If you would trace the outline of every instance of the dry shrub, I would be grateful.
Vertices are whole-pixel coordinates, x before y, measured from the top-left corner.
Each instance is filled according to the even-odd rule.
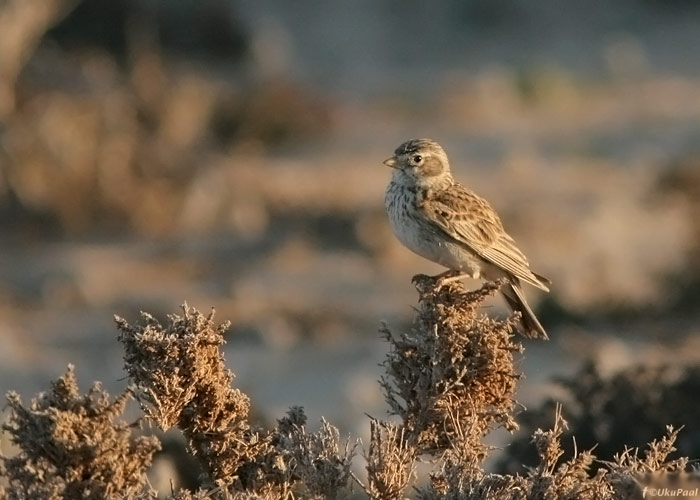
[[[402,497],[404,491],[415,477],[415,465],[417,449],[408,442],[405,428],[372,419],[371,424],[371,431],[369,449],[365,455],[365,459],[367,463],[368,485],[366,489],[370,497],[374,499],[398,499]]]
[[[522,376],[514,370],[512,353],[521,351],[522,346],[512,340],[513,323],[489,318],[476,312],[483,301],[498,290],[499,283],[488,283],[479,290],[465,293],[462,284],[454,283],[437,289],[432,278],[420,275],[414,279],[420,295],[419,304],[412,331],[396,337],[384,326],[383,331],[390,345],[390,351],[384,363],[387,374],[381,381],[391,411],[402,418],[403,424],[419,454],[459,448],[464,453],[463,462],[470,467],[478,467],[489,451],[480,440],[495,427],[503,427],[511,431],[518,428],[512,414],[516,404],[514,397],[517,382]]]
[[[430,487],[420,491],[418,497],[422,500],[522,500],[531,499],[564,500],[611,500],[640,498],[643,485],[648,483],[645,475],[649,473],[675,473],[686,469],[689,461],[685,458],[668,460],[669,454],[675,450],[673,446],[679,432],[669,427],[666,436],[649,444],[646,451],[639,457],[638,450],[626,449],[610,462],[604,463],[605,467],[592,472],[590,467],[597,460],[590,450],[575,453],[570,459],[562,461],[561,439],[568,425],[557,408],[554,425],[549,431],[536,430],[532,439],[540,459],[536,466],[529,468],[526,475],[512,475],[486,474],[481,470],[465,472],[458,464],[445,461],[439,474],[432,476]]]
[[[555,422],[550,430],[535,429],[531,439],[538,456],[534,466],[526,468],[527,474],[502,475],[484,472],[483,461],[489,450],[482,438],[498,426],[514,432],[518,427],[514,419],[516,383],[522,376],[514,369],[514,354],[523,348],[513,337],[514,317],[504,321],[485,317],[477,310],[484,300],[498,289],[499,283],[487,283],[479,290],[467,293],[459,282],[440,288],[432,278],[418,276],[414,278],[419,294],[419,304],[411,332],[396,337],[384,328],[391,349],[385,362],[386,375],[381,382],[391,412],[401,417],[402,425],[372,423],[370,450],[367,458],[369,483],[365,490],[371,498],[384,500],[403,498],[413,476],[415,460],[426,453],[433,466],[427,486],[415,489],[420,500],[543,499],[599,500],[625,498],[641,491],[639,473],[684,470],[688,459],[668,460],[678,433],[669,427],[667,436],[650,444],[647,452],[641,458],[629,448],[597,469],[592,467],[596,459],[591,451],[574,451],[572,458],[563,460],[562,437],[567,427],[560,407],[555,408]]]
[[[348,439],[341,445],[339,430],[322,418],[321,429],[316,433],[307,433],[305,429],[306,417],[301,407],[292,407],[286,416],[279,420],[275,432],[274,443],[288,482],[298,480],[296,491],[306,498],[331,500],[345,497],[351,476],[351,464],[355,449]]]
[[[269,443],[248,425],[247,419],[250,406],[249,397],[230,386],[234,375],[225,368],[219,347],[224,342],[222,334],[229,324],[213,325],[213,311],[208,317],[183,306],[184,316],[171,316],[169,325],[165,328],[149,314],[143,313],[143,324],[132,327],[123,319],[115,317],[120,332],[119,339],[125,347],[125,368],[135,388],[136,397],[143,407],[147,417],[164,430],[177,426],[183,430],[193,453],[200,459],[208,474],[215,481],[233,481],[241,462],[249,462],[269,449]],[[230,442],[240,443],[240,446],[229,446]]]
[[[232,387],[233,375],[226,367],[220,350],[227,324],[215,325],[213,312],[206,316],[184,304],[182,315],[171,315],[166,326],[144,312],[141,324],[131,325],[121,318],[116,318],[133,392],[148,418],[162,428],[179,427],[187,439],[190,450],[204,466],[204,489],[174,492],[171,498],[181,500],[348,499],[354,480],[372,500],[400,500],[412,489],[420,500],[520,500],[531,499],[602,500],[625,499],[639,495],[650,474],[684,472],[690,462],[685,458],[669,459],[679,432],[669,426],[665,437],[651,442],[644,453],[627,447],[608,461],[599,461],[590,450],[567,454],[562,445],[567,425],[559,405],[554,410],[554,422],[549,430],[536,429],[530,436],[538,457],[520,474],[497,474],[485,472],[482,463],[490,450],[482,439],[495,428],[518,429],[514,418],[516,385],[521,376],[514,368],[514,355],[523,349],[513,338],[514,317],[504,320],[488,318],[477,310],[484,300],[497,290],[500,283],[486,283],[479,291],[467,292],[459,282],[440,287],[431,277],[416,276],[419,303],[411,332],[395,335],[383,327],[390,349],[384,364],[386,373],[380,382],[391,412],[399,418],[394,422],[370,419],[371,438],[364,452],[367,472],[366,485],[350,471],[355,448],[349,440],[342,443],[338,430],[323,419],[319,432],[306,432],[306,417],[301,407],[292,407],[273,429],[258,428],[249,422],[249,397]],[[111,423],[122,412],[126,395],[112,402],[95,387],[87,396],[79,397],[72,370],[53,387],[52,392],[35,400],[30,411],[22,407],[16,394],[8,396],[13,413],[6,427],[23,451],[16,457],[4,460],[10,482],[7,498],[58,498],[69,488],[66,498],[99,498],[126,497],[147,500],[155,494],[144,488],[143,474],[157,443],[146,438],[131,440],[127,427]],[[432,465],[426,480],[418,483],[416,463],[420,460]]]
[[[678,363],[673,366],[639,366],[629,368],[608,376],[602,375],[595,363],[587,363],[572,376],[560,379],[558,383],[564,391],[560,396],[565,408],[571,434],[576,436],[576,444],[581,448],[596,447],[596,454],[599,459],[609,461],[626,446],[642,446],[664,431],[667,425],[679,426],[700,420],[700,402],[694,395],[700,391],[700,366]],[[513,473],[522,470],[522,464],[534,461],[536,457],[530,444],[530,437],[536,429],[547,425],[560,401],[549,398],[538,408],[532,408],[520,416],[521,431],[506,449],[497,468],[503,472]],[[679,435],[676,445],[682,454],[688,456],[700,456],[700,443],[698,439],[698,428],[689,428]],[[565,450],[570,453],[574,443],[566,442]]]
[[[150,465],[153,454],[161,447],[156,437],[133,437],[132,426],[119,420],[129,397],[126,392],[113,399],[95,383],[86,395],[80,395],[73,367],[69,365],[67,372],[53,383],[50,390],[33,399],[30,406],[23,405],[18,394],[12,391],[6,396],[10,411],[9,422],[2,426],[20,450],[15,457],[3,458],[8,487],[6,494],[7,499],[60,499],[69,498],[92,499],[115,499],[148,493],[145,471]]]
[[[321,428],[315,435],[305,431],[306,417],[301,407],[293,407],[286,417],[279,420],[276,428],[270,431],[254,427],[248,420],[250,405],[249,398],[239,390],[232,387],[233,375],[226,367],[219,348],[224,342],[223,335],[229,324],[215,325],[213,312],[206,316],[184,304],[182,315],[171,315],[166,327],[144,312],[142,325],[131,326],[123,319],[115,318],[121,333],[119,337],[125,348],[125,367],[135,387],[134,391],[147,416],[164,430],[177,425],[187,439],[191,451],[201,462],[206,472],[205,482],[243,498],[247,495],[258,495],[262,498],[292,498],[301,492],[307,498],[329,499],[342,497],[349,480],[354,447],[347,443],[341,446],[338,430],[323,419]]]
[[[428,454],[438,459],[437,469],[431,476],[430,493],[424,492],[420,495],[435,495],[446,491],[445,486],[480,473],[489,448],[481,439],[492,430],[499,427],[512,431],[518,428],[512,414],[517,404],[514,398],[517,381],[522,377],[514,368],[513,355],[523,348],[512,339],[514,323],[490,318],[478,313],[479,306],[497,291],[500,283],[487,283],[479,290],[467,293],[459,282],[439,287],[433,278],[419,274],[414,279],[419,295],[419,304],[411,331],[396,336],[385,326],[382,330],[391,348],[384,363],[386,374],[381,381],[390,412],[401,417],[402,425],[373,422],[368,463],[368,492],[373,499],[400,499],[414,475],[414,462],[419,456]]]
[[[236,24],[232,3],[226,0],[186,1],[174,9],[170,2],[91,0],[7,0],[0,2],[0,216],[14,227],[44,223],[52,230],[72,233],[113,226],[145,234],[168,234],[190,228],[190,219],[212,218],[207,227],[244,229],[255,224],[240,222],[234,215],[251,208],[248,200],[264,196],[263,192],[247,192],[244,202],[232,195],[241,178],[249,169],[230,154],[239,147],[262,151],[269,147],[325,135],[331,123],[331,103],[317,97],[311,89],[284,76],[247,79],[248,69],[237,68],[238,79],[222,75],[222,64],[232,70],[240,61],[250,36]],[[212,55],[225,53],[226,61],[210,65],[185,61],[178,45],[188,53],[204,51],[210,63]],[[224,188],[207,192],[206,204],[197,198],[202,185],[212,178]],[[256,211],[265,212],[275,204],[268,202]]]

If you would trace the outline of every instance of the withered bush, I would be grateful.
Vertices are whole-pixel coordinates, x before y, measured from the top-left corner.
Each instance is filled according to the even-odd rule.
[[[609,461],[625,446],[640,446],[652,439],[670,425],[678,427],[688,423],[700,421],[700,400],[691,396],[700,392],[700,366],[694,365],[687,366],[680,362],[673,366],[644,366],[632,367],[608,376],[602,375],[594,363],[588,362],[572,376],[559,379],[557,383],[564,390],[560,401],[550,398],[546,399],[539,408],[533,408],[521,415],[520,419],[521,430],[506,448],[497,468],[503,472],[512,473],[522,469],[522,463],[530,462],[536,458],[530,442],[530,437],[535,430],[548,424],[555,409],[561,402],[565,405],[570,432],[576,437],[576,445],[583,448],[596,447],[596,454],[599,459]],[[687,428],[680,434],[676,443],[679,452],[688,456],[700,456],[700,441],[697,428]],[[565,447],[570,453],[573,447],[572,441]]]
[[[476,313],[484,299],[498,291],[499,283],[488,283],[478,291],[465,293],[460,285],[454,283],[436,290],[432,278],[418,275],[414,280],[420,293],[419,306],[412,331],[395,338],[386,326],[383,331],[390,345],[390,352],[385,360],[386,374],[381,383],[391,411],[402,418],[405,427],[418,453],[435,453],[460,446],[466,454],[463,458],[470,466],[477,466],[487,456],[487,450],[481,441],[482,437],[495,427],[503,427],[512,431],[518,428],[512,414],[516,404],[514,397],[517,382],[522,376],[514,370],[513,353],[522,351],[522,346],[514,341],[511,335],[513,324],[493,319]]]
[[[257,213],[256,221],[265,220],[268,213],[280,209],[269,189],[258,189],[259,177],[250,175],[250,167],[230,153],[253,146],[257,151],[287,143],[325,135],[332,124],[332,105],[307,86],[282,75],[250,79],[257,66],[238,67],[251,39],[233,11],[230,0],[181,1],[176,8],[169,2],[92,0],[4,0],[0,2],[0,218],[7,231],[46,225],[50,231],[73,234],[108,227],[149,235],[178,233],[193,228],[192,218],[202,224],[199,229],[228,227],[242,231],[255,231],[256,224],[230,214]],[[199,195],[202,185],[210,186],[213,178],[223,189],[209,191],[203,215]],[[249,189],[240,196],[232,196],[244,175]],[[209,61],[218,56],[218,64],[201,64],[202,55]],[[194,55],[198,62],[186,62],[185,54]],[[230,78],[233,68],[240,77]]]
[[[292,498],[295,493],[304,492],[308,498],[336,498],[348,483],[354,448],[348,442],[341,446],[338,430],[323,419],[319,432],[311,435],[305,431],[306,417],[301,407],[293,407],[273,430],[258,429],[249,423],[250,400],[239,390],[231,387],[234,375],[226,368],[219,348],[224,342],[223,335],[229,324],[214,325],[212,312],[206,316],[184,304],[182,315],[171,315],[169,325],[164,326],[147,313],[143,313],[143,324],[133,326],[117,316],[119,339],[125,346],[125,366],[147,417],[164,430],[177,425],[187,439],[191,451],[200,461],[206,473],[205,481],[225,491],[254,493],[272,498]]]
[[[119,420],[129,397],[126,392],[113,399],[95,383],[86,395],[80,395],[73,367],[69,366],[67,372],[53,383],[50,390],[33,399],[29,406],[23,405],[18,394],[11,391],[6,397],[11,412],[9,422],[2,427],[10,436],[11,441],[21,450],[17,455],[3,459],[8,486],[5,496],[9,499],[34,499],[57,500],[67,498],[94,499],[118,499],[148,493],[145,470],[150,466],[153,454],[160,448],[156,437],[132,436],[132,426]]]
[[[602,500],[627,498],[640,492],[640,478],[648,473],[686,471],[689,461],[685,458],[670,459],[679,431],[668,426],[665,437],[651,442],[643,453],[626,447],[608,461],[598,461],[590,449],[566,454],[561,444],[567,425],[560,405],[550,409],[555,418],[550,430],[532,429],[531,444],[537,456],[514,474],[486,473],[483,464],[490,450],[483,438],[495,428],[517,431],[515,389],[521,374],[514,368],[516,355],[523,350],[512,329],[516,318],[496,320],[479,313],[479,306],[498,289],[499,283],[486,283],[479,291],[467,292],[459,282],[440,287],[431,277],[417,276],[414,280],[420,297],[411,331],[395,334],[383,326],[389,348],[380,382],[393,420],[370,419],[370,440],[363,451],[367,475],[363,481],[351,471],[356,445],[340,438],[338,430],[323,419],[319,432],[306,432],[306,417],[301,407],[292,407],[271,430],[257,427],[249,421],[250,398],[232,386],[234,376],[226,367],[220,350],[227,324],[215,325],[212,313],[205,315],[184,305],[180,315],[171,315],[166,326],[145,312],[136,326],[116,317],[132,390],[149,420],[165,430],[176,425],[187,439],[190,452],[201,462],[204,473],[202,490],[173,492],[172,499],[343,499],[353,495],[353,485],[372,500],[404,499],[411,493],[420,500],[543,499]],[[80,414],[83,428],[64,438],[57,453],[52,433],[30,433],[37,426],[15,396],[10,394],[11,419],[6,427],[22,450],[17,457],[3,459],[10,482],[7,498],[37,498],[32,487],[53,496],[71,478],[102,481],[104,496],[150,499],[155,494],[143,487],[144,471],[156,446],[155,441],[129,440],[127,434],[117,432],[122,441],[109,441],[108,424],[122,409],[126,395],[112,403],[92,392],[80,398],[70,370],[49,395],[38,398],[31,411],[52,414],[65,406]],[[99,460],[86,461],[83,442],[96,435],[106,435],[111,449],[119,450],[119,462],[131,475],[119,468],[104,470]],[[429,466],[428,478],[417,478],[419,460]],[[85,488],[71,491],[65,498],[88,498]],[[101,411],[75,410],[87,406]]]
[[[413,475],[415,461],[422,455],[434,465],[426,486],[415,489],[420,500],[562,498],[583,500],[625,498],[639,486],[637,475],[643,471],[682,471],[688,463],[686,459],[667,461],[679,431],[668,428],[666,437],[649,445],[649,450],[641,457],[628,448],[598,471],[591,468],[596,458],[590,451],[576,452],[569,460],[563,460],[562,436],[567,426],[559,408],[550,408],[555,420],[551,430],[532,429],[530,447],[534,446],[538,457],[529,468],[520,466],[525,475],[486,474],[482,464],[490,450],[482,440],[491,430],[500,427],[512,432],[519,428],[514,418],[516,384],[522,375],[514,369],[514,354],[522,351],[522,345],[513,338],[514,318],[503,321],[480,315],[477,308],[498,289],[498,283],[487,283],[479,290],[467,293],[459,282],[439,288],[431,277],[418,276],[413,279],[421,296],[411,332],[395,336],[385,326],[384,331],[391,348],[385,362],[386,374],[381,381],[391,412],[401,417],[402,425],[373,423],[368,462],[368,485],[365,489],[372,499],[402,499]]]

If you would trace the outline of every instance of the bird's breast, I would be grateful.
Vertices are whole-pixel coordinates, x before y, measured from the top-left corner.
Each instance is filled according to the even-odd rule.
[[[391,182],[385,194],[385,204],[392,231],[401,243],[416,254],[451,269],[459,270],[478,276],[482,261],[463,245],[449,237],[438,227],[427,220],[424,215],[420,213],[417,205],[422,198],[418,189]]]
[[[388,187],[385,198],[385,205],[392,230],[396,237],[408,248],[417,253],[422,255],[425,253],[426,239],[429,236],[420,220],[416,207],[416,190],[392,182]]]

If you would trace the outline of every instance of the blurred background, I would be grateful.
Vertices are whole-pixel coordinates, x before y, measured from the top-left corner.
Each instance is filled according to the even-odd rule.
[[[586,391],[607,390],[627,419],[663,409],[637,436],[620,436],[596,420],[575,433],[637,446],[664,432],[664,424],[686,425],[684,451],[700,449],[697,366],[700,349],[700,3],[689,0],[566,1],[521,0],[298,2],[238,0],[3,0],[0,11],[0,394],[15,388],[26,400],[75,362],[82,386],[99,379],[113,393],[125,387],[113,313],[136,322],[142,309],[165,321],[184,302],[232,322],[225,353],[239,387],[250,395],[261,422],[274,422],[290,405],[303,405],[314,423],[323,415],[345,434],[367,435],[367,413],[382,418],[386,410],[377,382],[386,347],[377,330],[383,320],[396,332],[408,330],[417,295],[409,280],[416,273],[437,273],[442,269],[408,252],[392,237],[383,209],[383,194],[391,173],[380,163],[405,139],[430,136],[446,147],[457,178],[491,201],[537,272],[553,279],[552,294],[528,293],[552,341],[526,341],[520,401],[535,409],[551,398],[566,402],[586,393],[556,381],[588,374]],[[660,398],[671,386],[677,395],[674,405]],[[504,314],[501,303],[495,300],[488,314]],[[622,375],[630,384],[604,384]]]

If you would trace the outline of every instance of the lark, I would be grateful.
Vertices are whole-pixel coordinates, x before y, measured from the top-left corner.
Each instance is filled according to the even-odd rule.
[[[437,276],[441,284],[466,277],[491,281],[505,278],[506,282],[500,290],[510,308],[521,313],[519,329],[525,337],[547,339],[547,334],[526,301],[521,285],[526,283],[548,292],[550,280],[531,271],[528,260],[505,230],[498,215],[487,201],[453,179],[447,154],[438,143],[429,139],[412,139],[400,145],[384,164],[394,169],[385,197],[385,205],[393,232],[403,245],[420,256],[448,268],[446,272]]]

